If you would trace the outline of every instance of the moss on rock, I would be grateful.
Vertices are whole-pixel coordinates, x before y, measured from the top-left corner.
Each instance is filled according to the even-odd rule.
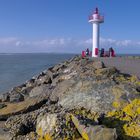
[[[119,138],[123,140],[127,140],[131,139],[136,140],[140,139],[140,99],[135,99],[124,107],[122,108],[118,108],[119,104],[120,103],[115,102],[113,103],[115,108],[117,109],[110,112],[108,112],[105,119],[104,120],[103,124],[107,125],[105,126],[116,128],[118,133]]]

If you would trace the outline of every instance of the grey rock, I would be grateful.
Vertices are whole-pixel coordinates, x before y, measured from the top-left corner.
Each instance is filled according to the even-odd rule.
[[[1,94],[0,97],[0,101],[5,102],[9,101],[9,93],[7,92],[8,93]]]
[[[34,87],[23,87],[20,93],[21,94],[23,95],[25,99],[29,97],[29,94],[33,88]]]
[[[83,57],[77,55],[77,56],[74,57],[69,60],[69,62],[78,61]]]
[[[136,92],[136,89],[134,88],[135,87],[130,84],[126,83],[125,84],[123,83],[124,90],[129,93],[133,93]]]
[[[112,104],[114,97],[114,96],[109,89],[104,87],[106,86],[100,87],[100,84],[94,87],[94,82],[89,80],[83,79],[85,80],[79,79],[75,80],[73,79],[74,82],[70,84],[68,81],[70,80],[68,80],[60,83],[58,87],[56,87],[51,96],[50,99],[57,99],[56,97],[60,98],[59,99],[58,103],[64,107],[64,108],[71,109],[79,107],[84,107],[88,110],[92,110],[93,112],[97,112],[104,113],[111,110],[112,108]],[[109,84],[108,88],[110,86]],[[94,88],[97,87],[96,89]],[[71,80],[72,82],[72,79]]]
[[[24,135],[25,135],[31,132],[31,131],[35,131],[36,127],[36,123],[37,117],[39,114],[39,112],[37,111],[35,111],[30,113],[19,115],[13,116],[9,118],[8,119],[5,124],[7,129],[10,129],[10,131],[13,136]]]
[[[52,71],[48,69],[47,74],[51,79],[52,81],[53,77],[53,72]]]
[[[138,94],[132,93],[134,94],[130,93],[128,95],[127,93],[127,98],[125,98],[129,101],[133,101],[135,99],[140,99],[140,94]]]
[[[104,90],[104,89],[108,89],[114,86],[115,84],[113,81],[109,80],[104,80],[103,82],[99,82],[98,84],[96,81],[93,85],[93,89],[97,91]]]
[[[14,103],[8,103],[6,107],[2,109],[1,108],[0,115],[0,120],[5,120],[10,117],[10,116],[15,115],[26,113],[36,110],[38,110],[40,108],[44,105],[45,105],[48,100],[48,96],[47,96],[39,95],[41,96],[36,96],[32,98],[28,98],[25,100],[21,102],[17,102],[13,104]]]
[[[37,140],[38,138],[37,134],[35,132],[31,132],[25,135],[19,135],[13,138],[12,140]]]
[[[70,109],[82,107],[86,108],[87,110],[91,110],[91,112],[105,113],[111,110],[112,110],[112,104],[114,96],[109,93],[104,91],[105,92],[96,92],[94,91],[90,93],[81,93],[79,92],[71,93],[64,97],[58,100],[60,101],[58,102],[63,108]]]
[[[17,102],[24,101],[24,96],[21,94],[14,91],[10,94],[10,102]]]
[[[48,69],[47,74],[51,79],[51,81],[54,81],[52,80],[58,76],[58,73],[53,73],[52,70]]]
[[[50,100],[54,102],[54,101],[58,101],[58,98],[61,98],[64,94],[65,96],[65,92],[70,88],[72,88],[72,86],[76,81],[69,79],[70,80],[61,81],[63,82],[59,83],[58,84],[52,92],[50,96]]]
[[[35,86],[35,83],[33,79],[33,82],[31,78],[28,82],[27,80],[26,83],[25,83],[27,88],[31,88]]]
[[[37,80],[36,78],[36,81],[35,81],[37,85],[46,84],[50,84],[51,82],[51,77],[49,75],[45,75],[43,76],[39,76]]]
[[[82,137],[82,138],[92,140],[116,140],[117,138],[116,129],[107,128],[101,125],[94,125],[96,126],[90,125],[86,126],[82,124],[80,124],[80,122],[76,117],[72,115],[72,120],[74,124],[78,130]]]
[[[70,72],[67,71],[67,68],[66,71],[65,70],[63,74],[61,74],[54,79],[53,80],[51,85],[55,87],[59,84],[57,83],[60,83],[67,80],[70,80],[72,77],[77,75],[77,72],[76,71]]]
[[[62,63],[59,64],[54,66],[54,68],[52,69],[55,73],[56,72],[60,70],[62,71],[63,69],[67,67],[67,66]]]
[[[37,119],[36,132],[38,133],[41,128],[42,132],[42,136],[44,136],[47,132],[47,134],[51,134],[53,132],[54,128],[55,125],[56,127],[57,115],[58,114],[46,114],[42,116],[39,116]]]
[[[2,128],[0,128],[0,140],[12,140],[12,138],[11,134],[7,131],[6,131]]]
[[[38,86],[33,88],[29,94],[30,98],[31,97],[42,95],[49,95],[50,93],[49,94],[50,90],[50,85],[43,84],[45,85]]]

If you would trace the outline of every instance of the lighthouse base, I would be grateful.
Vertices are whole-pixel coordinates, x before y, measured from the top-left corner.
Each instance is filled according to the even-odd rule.
[[[98,48],[94,48],[96,49],[93,49],[92,53],[92,57],[98,57],[99,52]]]

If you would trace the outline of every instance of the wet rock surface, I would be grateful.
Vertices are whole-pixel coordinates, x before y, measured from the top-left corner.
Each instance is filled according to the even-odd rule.
[[[126,74],[122,74],[114,67],[106,67],[103,62],[98,59],[82,58],[80,56],[76,56],[71,59],[56,65],[42,72],[37,76],[32,78],[21,85],[13,88],[8,92],[0,95],[0,121],[6,121],[2,127],[0,124],[0,139],[23,140],[47,140],[52,139],[56,140],[61,139],[103,140],[130,139],[134,139],[136,140],[140,138],[139,122],[140,108],[140,82],[137,77]]]

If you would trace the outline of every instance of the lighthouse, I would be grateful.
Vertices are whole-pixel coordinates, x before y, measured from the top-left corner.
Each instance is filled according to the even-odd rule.
[[[93,42],[92,46],[93,44],[92,49],[92,57],[98,57],[99,55],[99,44],[100,30],[100,23],[103,23],[104,21],[104,17],[100,15],[98,8],[96,8],[94,12],[89,18],[89,22],[92,23],[93,27],[93,31],[92,44]]]

